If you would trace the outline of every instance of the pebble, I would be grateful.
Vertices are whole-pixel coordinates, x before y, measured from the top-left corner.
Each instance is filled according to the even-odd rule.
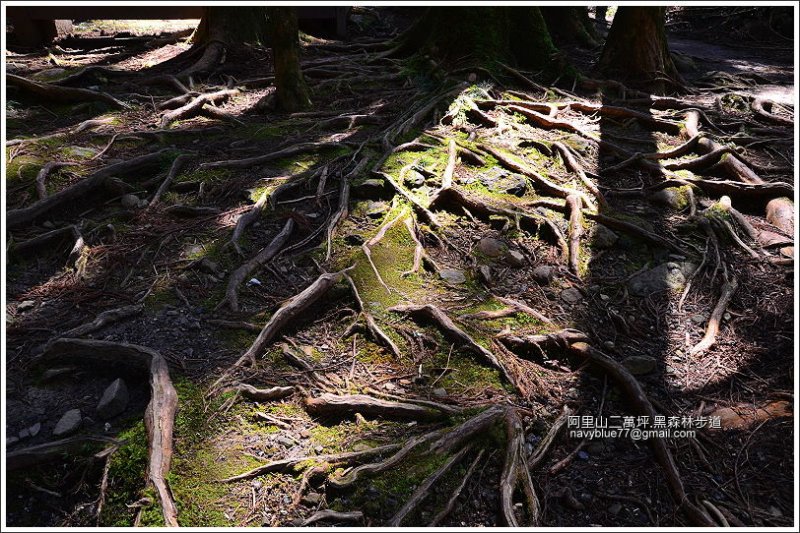
[[[80,409],[72,409],[63,414],[53,430],[53,436],[65,436],[76,432],[80,427],[82,423],[82,417]]]
[[[25,312],[30,310],[34,308],[36,303],[32,300],[26,300],[21,302],[20,302],[17,307],[17,311],[20,312]]]
[[[612,503],[608,508],[608,512],[613,515],[616,515],[620,513],[622,509],[622,505],[618,503]]]
[[[492,275],[491,268],[487,265],[480,265],[478,268],[479,277],[484,284],[490,285],[492,282]]]
[[[533,278],[538,284],[543,285],[547,285],[551,282],[555,275],[555,267],[548,265],[540,265],[533,269],[532,274]]]
[[[129,400],[129,393],[125,382],[120,377],[109,385],[105,390],[97,406],[96,410],[100,419],[108,419],[118,415],[125,411]]]
[[[577,289],[573,288],[569,288],[563,290],[560,294],[561,299],[567,303],[571,304],[575,304],[583,300],[583,296],[581,292]]]
[[[476,247],[476,251],[488,257],[493,258],[499,257],[504,254],[507,249],[507,245],[501,240],[489,237],[483,237],[478,243]]]
[[[288,437],[281,435],[280,435],[275,439],[277,443],[285,447],[291,447],[295,445],[296,443],[294,440]]]
[[[432,390],[432,395],[438,398],[444,398],[448,396],[447,391],[443,388],[439,387]]]
[[[466,282],[466,277],[463,271],[456,269],[450,269],[446,268],[440,270],[439,273],[440,277],[445,281],[450,284],[462,284]]]
[[[519,268],[526,265],[526,261],[525,257],[521,252],[517,251],[510,251],[506,257],[506,261],[510,266]]]
[[[615,347],[615,343],[612,341],[608,340],[603,342],[603,347],[609,350],[613,350]]]
[[[652,357],[643,355],[636,355],[628,357],[622,361],[622,365],[626,367],[633,376],[648,374],[656,369],[657,363],[656,359]]]

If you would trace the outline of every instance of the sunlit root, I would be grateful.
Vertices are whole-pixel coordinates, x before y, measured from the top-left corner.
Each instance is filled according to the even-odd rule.
[[[304,402],[304,406],[307,412],[315,417],[340,417],[352,416],[358,413],[368,418],[380,418],[388,420],[402,419],[419,420],[435,420],[448,417],[448,408],[442,410],[431,407],[408,403],[384,400],[365,395],[348,395],[340,396],[327,393],[315,398],[307,397]]]
[[[513,495],[519,487],[526,502],[528,525],[534,527],[539,524],[540,506],[525,459],[525,437],[521,421],[515,409],[507,408],[504,415],[505,419],[507,442],[504,465],[500,481],[501,510],[505,523],[510,527],[517,527],[521,525],[514,511]]]
[[[704,352],[710,348],[715,343],[717,334],[718,334],[720,325],[728,305],[733,295],[738,287],[738,280],[734,276],[723,285],[719,299],[709,319],[703,339],[699,342],[690,350],[690,354],[699,354]]]

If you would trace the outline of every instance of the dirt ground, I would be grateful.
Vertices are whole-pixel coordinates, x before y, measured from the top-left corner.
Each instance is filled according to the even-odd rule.
[[[8,213],[24,210],[75,185],[103,167],[160,151],[153,163],[7,230],[6,300],[6,450],[9,455],[52,441],[54,428],[67,410],[81,409],[79,436],[100,436],[115,442],[81,442],[69,455],[9,472],[7,524],[17,526],[162,525],[161,509],[146,477],[148,441],[142,418],[150,393],[148,378],[117,364],[46,360],[50,342],[107,311],[133,305],[131,314],[80,335],[87,339],[147,346],[165,357],[178,395],[174,455],[168,479],[183,526],[385,525],[502,526],[512,436],[496,422],[445,453],[429,453],[421,444],[390,465],[396,449],[372,456],[374,471],[316,456],[375,450],[469,423],[493,405],[520,414],[519,458],[543,457],[529,470],[539,507],[535,514],[523,495],[525,480],[512,480],[510,498],[517,521],[548,526],[678,526],[690,524],[668,483],[668,473],[648,443],[627,439],[576,439],[551,431],[568,410],[572,415],[621,416],[634,415],[628,389],[563,344],[564,330],[581,331],[589,343],[632,373],[657,413],[666,417],[720,417],[721,429],[701,429],[695,438],[667,440],[688,500],[722,525],[787,526],[793,524],[794,234],[765,216],[767,201],[794,194],[793,50],[777,46],[731,47],[672,35],[670,43],[689,91],[659,105],[654,97],[565,84],[537,88],[533,73],[492,71],[389,57],[386,42],[409,22],[406,11],[363,8],[352,11],[348,43],[303,35],[303,69],[313,91],[312,111],[283,115],[256,105],[271,92],[271,50],[254,46],[232,51],[212,77],[187,81],[200,94],[234,86],[239,92],[213,106],[220,113],[162,123],[175,87],[144,82],[188,67],[184,40],[87,51],[6,52],[7,73],[107,92],[126,105],[117,110],[101,102],[55,104],[9,89],[6,114],[6,159],[5,182]],[[251,365],[234,366],[276,311],[320,277],[349,268],[327,292],[282,328]],[[370,416],[355,409],[334,414],[313,412],[308,400],[327,395],[360,395],[435,409],[436,417]],[[235,312],[225,294],[232,274],[288,226],[292,231],[278,254],[243,277]],[[124,411],[108,419],[95,411],[107,385],[123,377],[130,394]],[[685,123],[698,112],[701,133],[728,148],[700,165]],[[441,310],[469,341],[430,319],[396,306],[426,304]],[[748,188],[729,173],[725,158],[743,161],[767,185]],[[292,387],[290,396],[255,402],[238,385]],[[588,75],[601,50],[565,49],[573,65]],[[151,202],[178,155],[187,159],[156,205]],[[722,324],[711,347],[696,350],[717,314]],[[294,153],[249,165],[234,162],[300,146]],[[37,174],[52,161],[71,162],[50,172],[37,190]],[[269,463],[272,471],[221,482]],[[767,115],[755,113],[752,102],[768,100]],[[92,118],[103,122],[76,133],[76,127]],[[643,157],[677,150],[675,157]]]

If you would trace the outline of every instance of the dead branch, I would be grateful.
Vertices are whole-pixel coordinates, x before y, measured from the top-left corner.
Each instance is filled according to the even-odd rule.
[[[162,196],[169,188],[171,184],[183,166],[190,158],[190,156],[186,154],[181,154],[175,158],[166,177],[152,197],[148,208],[151,208],[159,202]]]
[[[70,338],[79,337],[100,329],[111,323],[117,322],[126,318],[140,314],[145,307],[141,304],[135,304],[101,312],[95,319],[90,322],[85,323],[69,330],[60,335],[60,337],[66,337]]]
[[[578,276],[580,268],[580,239],[583,232],[583,218],[581,208],[581,198],[576,195],[571,195],[566,198],[566,205],[569,211],[569,269]]]
[[[65,455],[69,456],[85,450],[87,443],[100,442],[119,444],[115,439],[101,435],[80,435],[36,445],[6,452],[5,468],[7,472],[30,468],[63,459]]]
[[[292,395],[295,391],[295,388],[290,386],[284,387],[278,386],[265,389],[259,388],[249,384],[244,383],[240,383],[230,389],[239,392],[243,397],[254,401],[263,402],[272,401],[282,399]]]
[[[504,415],[506,427],[507,443],[504,466],[500,482],[501,508],[505,522],[510,527],[519,527],[520,525],[514,510],[513,496],[519,484],[526,500],[528,514],[529,526],[535,527],[539,524],[540,506],[525,459],[525,438],[521,420],[515,409],[506,407]]]

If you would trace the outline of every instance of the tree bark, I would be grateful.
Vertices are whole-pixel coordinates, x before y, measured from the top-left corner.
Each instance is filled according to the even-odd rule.
[[[611,79],[625,82],[659,94],[663,94],[681,80],[669,52],[665,29],[665,7],[639,7],[625,6],[619,8],[616,14],[598,64],[599,71]]]
[[[270,7],[268,11],[269,32],[272,44],[275,73],[275,82],[277,89],[277,108],[286,112],[293,112],[310,107],[311,103],[309,89],[303,77],[300,66],[300,50],[296,9],[291,7]]]
[[[560,6],[558,7],[544,7],[540,9],[550,35],[558,44],[576,44],[590,48],[598,46],[598,35],[588,16],[588,8],[584,6]]]

